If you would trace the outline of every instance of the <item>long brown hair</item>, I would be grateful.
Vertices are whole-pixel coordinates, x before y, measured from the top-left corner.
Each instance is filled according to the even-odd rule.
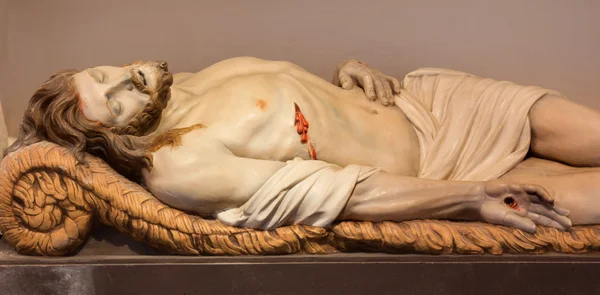
[[[80,163],[85,164],[85,152],[90,153],[103,159],[117,171],[130,179],[139,182],[141,169],[152,169],[152,155],[146,150],[150,140],[147,136],[135,136],[142,133],[140,125],[154,123],[160,116],[166,95],[162,93],[162,101],[154,100],[153,104],[146,107],[145,111],[150,111],[149,113],[141,114],[132,122],[134,126],[130,126],[112,130],[101,125],[86,119],[79,108],[80,104],[80,99],[72,78],[78,71],[72,70],[65,70],[52,75],[33,95],[20,125],[18,138],[6,151],[6,155],[23,147],[42,141],[49,141],[71,149]]]

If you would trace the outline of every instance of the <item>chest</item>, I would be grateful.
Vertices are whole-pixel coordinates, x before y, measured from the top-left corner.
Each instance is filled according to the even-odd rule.
[[[182,99],[175,97],[163,114],[162,127],[161,133],[174,128],[184,128],[198,124],[202,124],[208,132],[212,138],[216,139],[236,155],[255,158],[284,159],[294,155],[293,144],[301,142],[295,126],[295,101],[306,101],[306,95],[284,78],[277,75],[254,75],[256,76],[232,80],[209,89],[194,89],[195,93]]]

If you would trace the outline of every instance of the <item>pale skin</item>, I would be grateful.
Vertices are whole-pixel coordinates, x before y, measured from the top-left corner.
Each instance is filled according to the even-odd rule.
[[[152,134],[160,134],[168,130],[201,124],[207,127],[191,131],[182,137],[182,145],[174,148],[164,147],[154,153],[154,169],[143,173],[145,184],[154,195],[171,206],[205,215],[244,204],[270,176],[285,165],[285,161],[298,157],[311,162],[313,158],[294,127],[294,104],[298,105],[310,125],[309,134],[319,160],[342,166],[353,164],[381,167],[381,171],[357,184],[339,219],[378,221],[386,220],[395,221],[432,218],[481,221],[514,227],[534,233],[537,225],[552,226],[566,231],[574,224],[600,223],[600,200],[594,192],[600,191],[598,168],[574,168],[553,162],[558,161],[575,166],[600,166],[600,113],[560,98],[548,96],[538,101],[529,112],[533,134],[532,151],[538,157],[553,160],[536,162],[526,161],[500,179],[486,182],[430,180],[417,178],[419,155],[419,144],[412,126],[399,108],[394,107],[394,97],[400,90],[399,81],[355,60],[341,63],[335,72],[332,84],[291,63],[243,57],[223,61],[196,73],[175,74],[169,103]],[[148,100],[149,96],[129,86],[131,75],[141,75],[150,89],[156,85],[160,63],[148,63],[122,67],[101,66],[83,71],[73,77],[82,100],[81,109],[85,117],[109,127],[126,125]]]

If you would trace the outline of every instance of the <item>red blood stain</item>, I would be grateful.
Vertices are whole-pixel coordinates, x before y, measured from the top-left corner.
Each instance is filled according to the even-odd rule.
[[[294,102],[295,108],[295,125],[297,133],[300,135],[300,141],[304,144],[308,143],[308,153],[311,158],[315,160],[317,159],[316,149],[314,147],[310,139],[308,132],[309,126],[308,122],[302,113],[298,105]]]
[[[261,99],[256,102],[256,106],[262,110],[266,110],[265,109],[267,105],[266,101]]]
[[[504,199],[504,203],[509,207],[516,210],[519,210],[517,201],[513,198],[512,197],[508,197]]]

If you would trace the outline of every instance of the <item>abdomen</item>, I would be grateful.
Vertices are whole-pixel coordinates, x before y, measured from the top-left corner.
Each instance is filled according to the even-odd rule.
[[[411,125],[398,107],[384,107],[376,102],[368,101],[360,88],[350,91],[339,88],[309,73],[292,71],[288,72],[246,75],[230,79],[213,91],[207,93],[203,100],[207,111],[203,112],[202,119],[210,128],[215,129],[224,145],[236,156],[249,158],[285,161],[298,157],[308,160],[316,159],[343,166],[354,164],[380,167],[390,173],[406,175],[416,175],[418,171],[419,159],[418,141]],[[298,108],[308,124],[305,132],[299,132],[298,119]]]
[[[308,77],[296,77],[292,75],[281,75],[277,80],[280,95],[277,99],[282,101],[279,114],[286,114],[280,118],[285,126],[292,131],[295,143],[293,147],[295,155],[307,159],[316,159],[343,166],[354,164],[380,167],[387,172],[410,176],[418,174],[419,158],[419,143],[412,126],[398,107],[385,107],[376,102],[368,101],[361,89],[345,90],[328,83]],[[302,118],[306,120],[308,127],[301,134],[298,119],[299,111]]]

